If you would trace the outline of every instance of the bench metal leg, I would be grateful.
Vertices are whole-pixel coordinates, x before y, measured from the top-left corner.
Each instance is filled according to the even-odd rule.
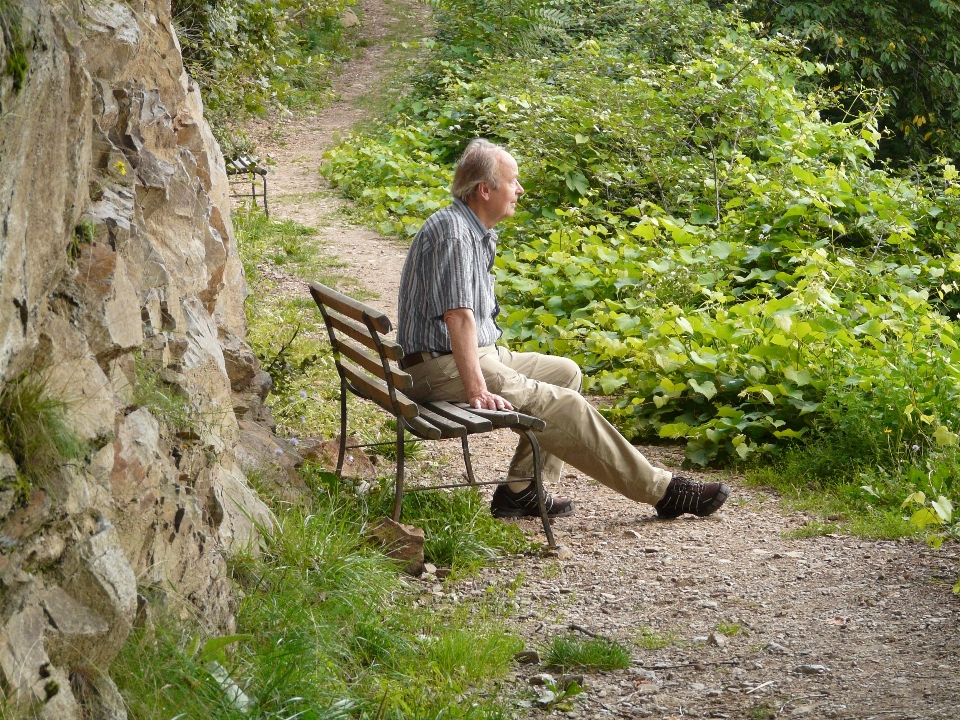
[[[404,433],[403,422],[401,418],[397,418],[397,463],[394,506],[392,519],[396,522],[399,522],[401,514],[402,506],[404,475]]]
[[[262,175],[263,189],[263,202],[266,218],[269,219],[269,210],[267,196],[267,179],[266,174]]]
[[[462,445],[464,461],[468,482],[472,485],[476,484],[476,480],[473,469],[468,439],[465,435],[462,439]]]
[[[540,515],[549,547],[556,547],[551,525],[547,513],[545,503],[545,493],[542,481],[542,468],[539,444],[533,432],[524,428],[521,432],[528,440],[531,446],[532,450],[534,465],[534,478]]]
[[[340,440],[336,470],[337,476],[342,476],[342,472],[345,456],[347,437],[347,388],[345,380],[341,379],[340,398]]]

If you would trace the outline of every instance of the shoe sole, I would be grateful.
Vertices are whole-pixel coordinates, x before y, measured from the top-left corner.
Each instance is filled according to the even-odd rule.
[[[693,514],[699,517],[705,517],[710,515],[717,511],[725,502],[728,498],[730,493],[730,488],[721,482],[717,493],[705,510],[698,512],[686,511],[675,514],[661,514],[658,510],[658,518],[668,520],[674,519],[688,513]]]
[[[529,511],[518,509],[498,509],[491,510],[492,515],[497,518],[506,519],[515,519],[525,517],[540,517],[539,511]],[[572,516],[576,508],[572,505],[564,511],[556,513],[547,512],[548,519]]]

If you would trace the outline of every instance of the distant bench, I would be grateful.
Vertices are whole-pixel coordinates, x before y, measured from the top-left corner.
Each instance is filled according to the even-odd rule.
[[[468,482],[409,488],[410,492],[472,486],[505,484],[507,479],[478,483],[474,474],[467,437],[505,427],[527,437],[533,451],[535,484],[542,523],[549,546],[554,547],[555,543],[545,504],[540,449],[536,434],[545,428],[544,420],[514,411],[493,411],[472,409],[467,404],[436,401],[418,403],[403,394],[413,386],[412,377],[395,365],[405,356],[401,345],[382,337],[392,330],[392,323],[385,314],[315,281],[310,284],[310,291],[323,317],[329,336],[341,382],[340,397],[340,439],[336,473],[341,475],[346,448],[367,447],[383,443],[347,446],[347,391],[373,402],[396,419],[397,432],[396,441],[397,463],[393,520],[400,521],[404,488],[404,459],[405,431],[422,440],[460,438]]]
[[[261,195],[265,214],[269,219],[269,211],[267,197],[267,170],[259,164],[258,160],[245,156],[225,160],[226,172],[228,176],[249,175],[251,193],[233,193],[233,185],[240,181],[231,180],[231,198],[239,198],[252,197],[253,207],[257,207],[257,188],[258,184],[257,176],[261,177],[259,181],[262,185],[262,191]]]

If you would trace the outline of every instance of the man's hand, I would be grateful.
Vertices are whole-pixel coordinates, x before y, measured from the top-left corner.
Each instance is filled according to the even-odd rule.
[[[450,334],[453,355],[465,389],[469,405],[476,409],[501,410],[513,410],[512,405],[505,399],[488,391],[480,368],[475,319],[472,310],[467,307],[445,311],[443,318]]]
[[[512,410],[513,406],[505,399],[484,389],[475,397],[472,396],[468,398],[468,402],[471,407],[476,409],[499,410]]]

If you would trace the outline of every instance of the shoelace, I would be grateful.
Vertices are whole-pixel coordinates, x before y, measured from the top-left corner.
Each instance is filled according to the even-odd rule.
[[[675,500],[669,504],[685,511],[690,511],[694,509],[698,506],[700,497],[702,490],[702,483],[683,479],[677,481]]]
[[[515,503],[519,506],[523,506],[528,503],[533,504],[537,503],[536,491],[534,487],[530,486],[514,499]],[[548,512],[553,509],[554,499],[552,494],[548,492],[544,492],[544,500],[545,508]]]

